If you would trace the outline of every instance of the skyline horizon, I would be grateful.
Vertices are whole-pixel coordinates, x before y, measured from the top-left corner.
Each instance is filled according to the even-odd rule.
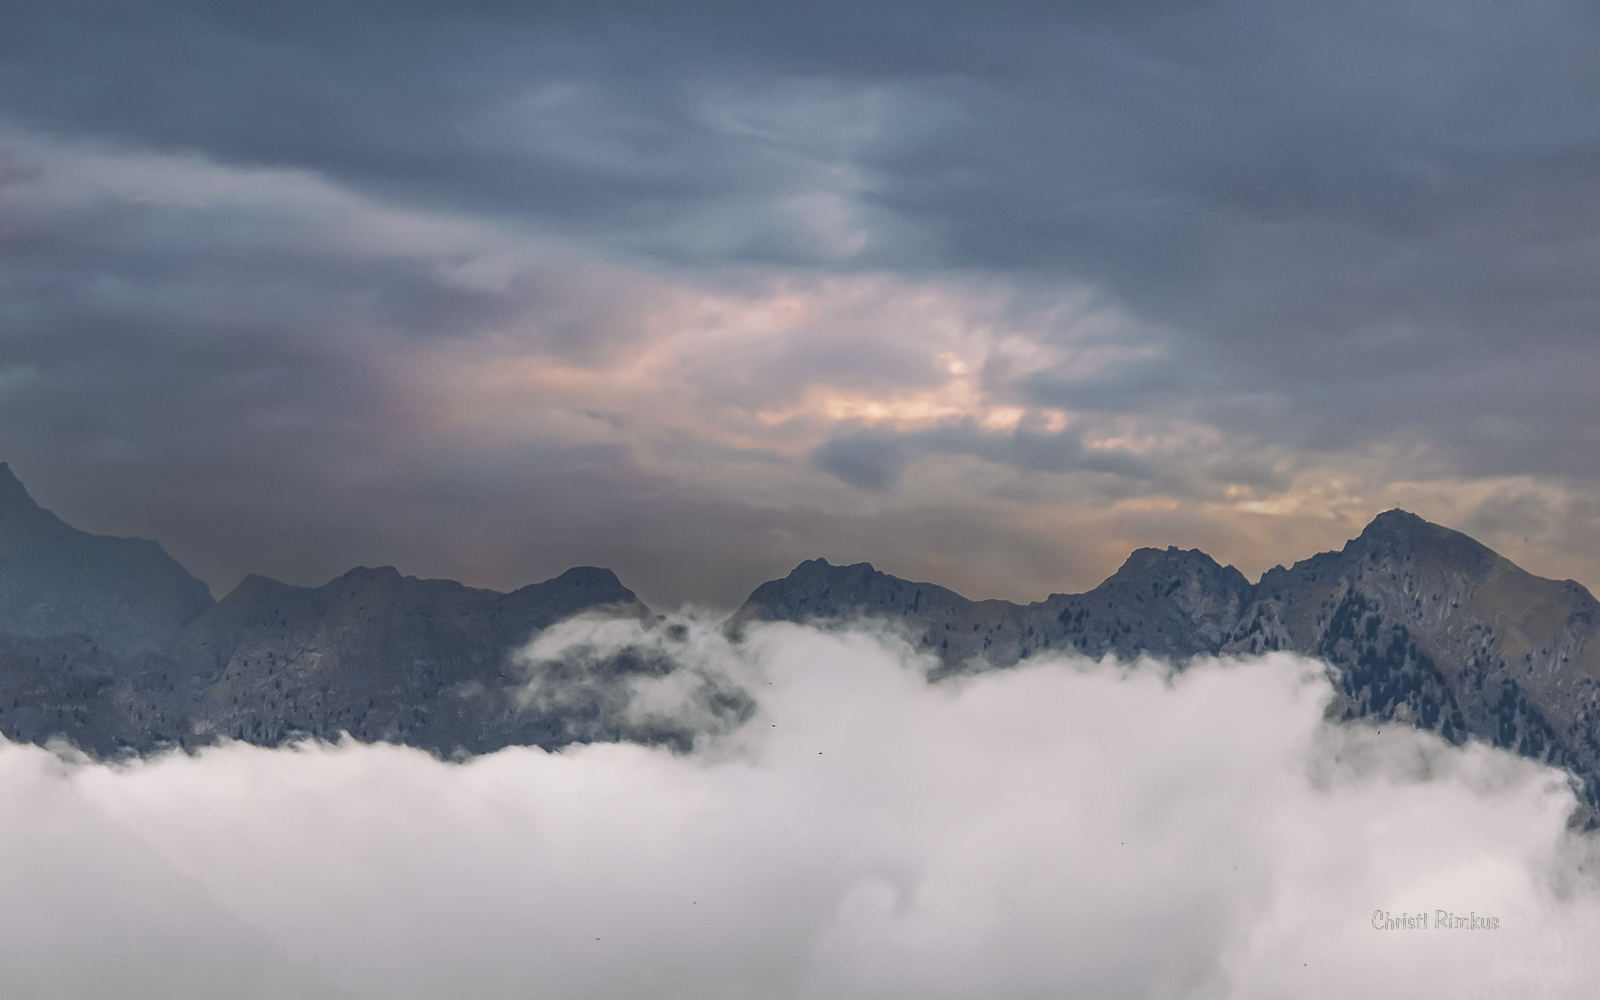
[[[580,562],[614,566],[656,603],[733,602],[748,584],[807,557],[862,559],[964,591],[1017,600],[1090,587],[1143,544],[1200,548],[1254,576],[1287,558],[1336,546],[1378,512],[1397,506],[1467,533],[1542,575],[1600,583],[1600,296],[1600,123],[1600,20],[1574,0],[1468,13],[1427,0],[1331,8],[1250,0],[1225,5],[969,3],[787,10],[702,3],[508,6],[493,0],[273,4],[155,0],[136,19],[108,0],[27,1],[0,47],[0,360],[0,450],[58,510],[96,531],[156,537],[218,590],[252,572],[307,583],[374,561],[500,589]]]
[[[764,583],[786,579],[808,563],[819,562],[828,567],[851,568],[860,566],[913,584],[937,586],[974,602],[999,600],[1022,606],[1042,603],[1061,595],[1078,595],[1092,591],[1129,565],[1140,551],[1199,553],[1223,569],[1238,570],[1250,587],[1256,588],[1270,570],[1291,568],[1318,555],[1341,550],[1341,545],[1281,561],[1252,574],[1198,547],[1185,549],[1176,544],[1162,545],[1151,544],[1133,548],[1118,566],[1092,585],[1077,591],[1065,590],[1052,591],[1042,597],[1021,601],[990,595],[976,596],[938,580],[920,580],[893,572],[868,559],[834,562],[824,556],[806,557],[781,574],[768,577],[752,585],[741,600],[726,604],[686,601],[673,605],[659,603],[640,596],[639,601],[657,613],[683,613],[693,610],[706,612],[735,614],[752,593]],[[359,571],[375,572],[389,569],[406,578],[460,583],[470,589],[507,593],[526,587],[548,583],[573,570],[596,569],[612,573],[621,584],[637,594],[621,571],[596,563],[574,563],[543,578],[529,580],[508,588],[482,586],[452,577],[427,576],[406,572],[396,563],[382,562],[352,566],[321,582],[301,583],[251,571],[223,590],[191,571],[181,559],[167,552],[170,558],[206,588],[214,601],[221,601],[253,577],[307,589],[317,589],[329,586]],[[1396,507],[1378,512],[1345,541],[1345,545],[1355,541],[1384,516],[1396,514],[1414,518],[1470,539],[1522,570],[1542,579],[1574,583],[1593,594],[1587,583],[1569,578],[1545,577],[1463,531],[1430,520],[1404,508]],[[71,529],[92,534],[38,501],[7,461],[0,461],[0,488],[12,482],[33,506],[57,519]],[[103,536],[155,542],[165,554],[166,548],[161,539],[134,535]]]

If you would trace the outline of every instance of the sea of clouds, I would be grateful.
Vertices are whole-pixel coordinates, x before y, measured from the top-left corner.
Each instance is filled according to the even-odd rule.
[[[0,744],[0,997],[11,998],[634,998],[916,998],[1586,997],[1600,995],[1600,897],[1594,839],[1567,828],[1575,800],[1562,774],[1478,744],[1456,748],[1412,729],[1326,722],[1332,691],[1320,665],[1283,654],[1170,668],[1062,658],[930,686],[924,661],[885,633],[760,625],[738,645],[692,617],[670,629],[576,621],[545,634],[539,651],[655,643],[679,660],[680,672],[634,682],[640,717],[680,712],[708,688],[743,687],[759,706],[742,726],[711,728],[689,754],[625,743],[506,751],[453,763],[405,747],[309,744],[278,751],[237,744],[113,766],[86,761],[65,750]],[[1436,911],[1497,917],[1496,930],[1434,930]],[[1428,929],[1374,930],[1378,912],[1430,915]]]

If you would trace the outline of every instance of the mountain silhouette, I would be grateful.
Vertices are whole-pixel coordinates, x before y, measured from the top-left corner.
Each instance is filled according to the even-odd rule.
[[[523,696],[530,667],[514,655],[549,626],[579,613],[661,622],[610,570],[584,566],[507,594],[402,575],[391,567],[355,569],[321,587],[298,587],[252,575],[220,601],[152,541],[95,536],[70,527],[37,505],[6,465],[0,463],[0,733],[37,744],[62,737],[87,752],[105,757],[230,738],[268,745],[306,736],[404,743],[445,755],[482,753],[509,746],[629,739],[688,746],[693,725],[641,727],[626,711],[629,678],[672,671],[671,660],[643,649],[545,671],[567,693],[533,703]],[[1471,538],[1398,509],[1381,514],[1341,549],[1270,570],[1256,583],[1198,550],[1142,548],[1094,590],[1026,604],[967,598],[939,585],[902,580],[863,563],[841,566],[814,559],[757,588],[724,626],[735,639],[756,622],[842,623],[865,617],[884,622],[931,658],[930,679],[1008,667],[1052,652],[1129,659],[1148,654],[1182,664],[1196,657],[1290,651],[1326,662],[1338,691],[1332,710],[1342,718],[1400,722],[1436,732],[1454,743],[1475,739],[1571,770],[1590,804],[1600,803],[1600,641],[1600,605],[1584,586],[1532,576]],[[736,724],[754,708],[749,695],[723,690],[709,704],[721,720]]]

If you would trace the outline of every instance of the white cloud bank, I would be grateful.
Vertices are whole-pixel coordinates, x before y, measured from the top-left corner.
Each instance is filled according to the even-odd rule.
[[[1589,841],[1564,829],[1573,799],[1557,773],[1484,747],[1451,748],[1412,730],[1328,725],[1321,717],[1330,691],[1315,665],[1287,656],[1195,667],[1184,673],[1056,661],[930,688],[906,652],[868,636],[768,625],[738,654],[696,626],[680,648],[703,669],[732,670],[762,705],[746,727],[682,756],[631,745],[592,745],[554,754],[519,748],[452,765],[405,748],[347,746],[271,751],[238,744],[121,767],[66,763],[36,747],[0,746],[0,993],[9,998],[359,997],[364,998],[980,998],[1574,997],[1600,995],[1600,916]],[[1377,910],[1498,916],[1495,931],[1373,930]]]

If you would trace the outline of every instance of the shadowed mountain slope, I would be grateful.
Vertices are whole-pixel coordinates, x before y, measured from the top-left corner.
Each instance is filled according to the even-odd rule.
[[[183,654],[203,681],[195,707],[197,736],[213,734],[272,744],[297,733],[333,738],[346,731],[359,740],[406,743],[444,751],[480,752],[514,743],[547,743],[562,731],[560,720],[543,720],[515,710],[511,694],[523,679],[506,658],[544,628],[577,613],[599,609],[642,618],[650,613],[610,570],[584,567],[510,593],[469,588],[453,581],[404,578],[393,567],[362,567],[318,588],[293,587],[254,575],[185,630]]]
[[[1221,649],[1225,652],[1290,649],[1321,658],[1338,669],[1345,716],[1397,720],[1439,731],[1457,743],[1467,735],[1569,768],[1583,778],[1590,802],[1600,802],[1600,745],[1596,741],[1595,709],[1600,700],[1600,607],[1587,589],[1575,582],[1535,577],[1467,536],[1398,510],[1382,514],[1344,548],[1266,573],[1255,589],[1255,598]]]
[[[41,743],[57,735],[101,756],[229,737],[270,745],[301,735],[395,741],[442,752],[481,752],[512,744],[559,745],[583,738],[619,738],[630,731],[604,704],[576,722],[518,704],[517,693],[525,679],[511,655],[547,626],[581,612],[642,617],[650,612],[609,570],[582,567],[508,594],[400,575],[394,568],[356,569],[320,588],[295,587],[252,575],[220,602],[153,542],[93,536],[70,527],[34,503],[6,466],[0,464],[0,732],[14,739]],[[627,673],[630,663],[596,666],[596,670]],[[672,740],[682,734],[657,731],[656,738]]]
[[[146,692],[137,690],[140,676],[162,686],[171,681],[174,668],[167,658],[185,627],[214,604],[210,591],[152,541],[96,536],[71,527],[35,503],[7,465],[0,462],[0,731],[14,739],[37,742],[62,734],[85,749],[106,754],[127,743],[146,745],[182,735],[183,725]]]
[[[208,588],[182,568],[154,541],[96,536],[71,527],[36,504],[5,463],[0,463],[0,635],[40,639],[67,636],[79,638],[117,658],[168,649],[174,634],[214,603]]]

